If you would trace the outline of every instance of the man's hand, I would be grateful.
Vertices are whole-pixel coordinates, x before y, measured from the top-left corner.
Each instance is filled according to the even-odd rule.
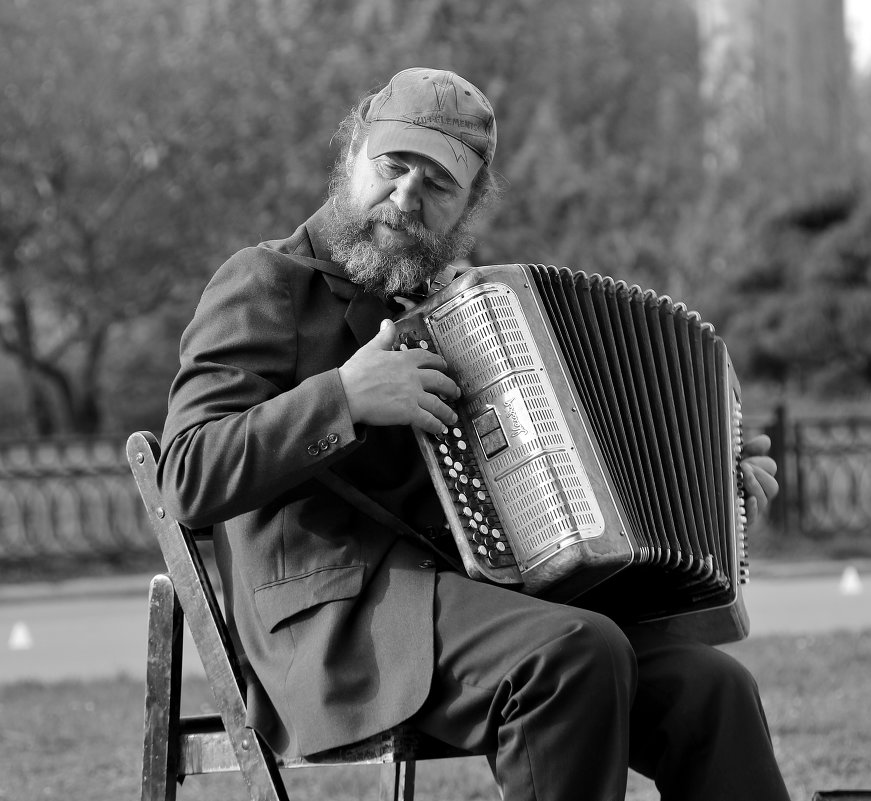
[[[457,416],[441,398],[457,399],[461,389],[445,373],[447,366],[443,358],[425,349],[392,350],[396,334],[393,322],[385,319],[379,333],[355,353],[339,370],[353,422],[381,426],[403,424],[412,425],[435,435],[456,422]]]
[[[779,487],[775,477],[777,467],[775,461],[768,455],[771,445],[770,437],[761,434],[745,443],[740,468],[742,473],[745,493],[745,506],[749,527],[763,513],[771,501],[778,493]]]

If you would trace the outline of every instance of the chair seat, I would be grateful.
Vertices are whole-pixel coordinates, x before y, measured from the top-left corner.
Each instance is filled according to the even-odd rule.
[[[137,432],[128,439],[128,459],[167,567],[167,573],[155,576],[150,587],[145,722],[141,801],[175,801],[178,782],[188,775],[242,771],[251,801],[287,801],[288,796],[278,771],[286,768],[351,765],[381,765],[380,798],[413,801],[415,764],[419,760],[473,756],[419,733],[405,724],[364,740],[307,757],[284,758],[273,753],[261,736],[247,727],[246,686],[223,614],[197,543],[210,539],[210,530],[188,530],[167,513],[156,479],[159,445],[151,432]],[[183,626],[187,622],[221,714],[180,716]]]
[[[454,748],[415,731],[410,726],[399,726],[358,742],[305,757],[285,757],[275,754],[275,764],[280,769],[288,769],[332,765],[371,765],[469,756],[468,752]],[[182,717],[179,722],[179,772],[188,775],[215,773],[238,770],[238,762],[229,736],[225,730],[219,714]]]

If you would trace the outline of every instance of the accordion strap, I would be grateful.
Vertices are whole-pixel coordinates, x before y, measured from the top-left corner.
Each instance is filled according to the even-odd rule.
[[[327,469],[317,476],[318,480],[331,491],[340,497],[375,521],[403,536],[416,542],[436,554],[454,569],[460,572],[465,571],[455,558],[445,553],[427,538],[411,527],[390,511],[331,470]]]

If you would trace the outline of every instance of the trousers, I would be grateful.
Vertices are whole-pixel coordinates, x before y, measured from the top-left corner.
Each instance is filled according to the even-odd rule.
[[[788,801],[788,794],[779,770],[755,679],[739,662],[719,649],[639,627],[620,627],[610,619],[592,611],[556,604],[479,582],[454,572],[438,573],[435,606],[436,637],[435,669],[430,695],[411,722],[423,732],[470,752],[487,755],[504,801],[623,801],[629,767],[654,780],[663,801],[755,801]]]

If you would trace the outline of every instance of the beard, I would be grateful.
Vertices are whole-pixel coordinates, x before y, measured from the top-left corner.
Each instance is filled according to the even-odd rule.
[[[472,215],[467,208],[452,228],[443,234],[429,230],[413,215],[402,211],[389,204],[366,211],[361,209],[350,191],[350,178],[337,168],[331,185],[329,200],[333,208],[325,232],[333,261],[343,264],[350,279],[367,291],[385,298],[419,289],[453,261],[468,255],[474,245],[474,237],[471,231]],[[406,232],[414,239],[406,245],[395,244],[388,248],[376,244],[373,239],[374,225],[379,222]]]

